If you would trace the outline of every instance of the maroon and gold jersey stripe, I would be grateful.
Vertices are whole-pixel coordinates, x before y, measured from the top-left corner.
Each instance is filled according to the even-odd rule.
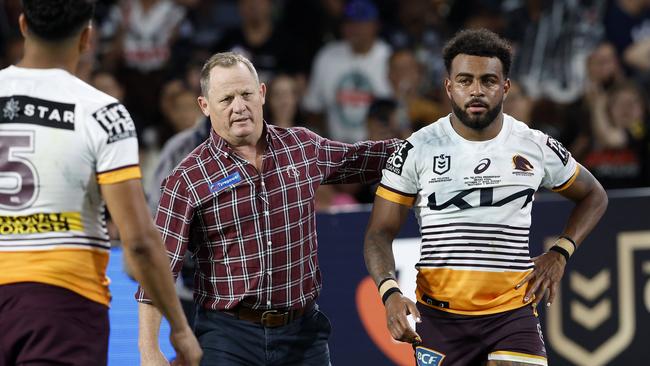
[[[108,289],[109,281],[106,275],[106,271],[109,259],[109,252],[102,250],[55,249],[53,250],[10,252],[0,252],[0,285],[5,284],[25,282],[37,282],[62,287],[77,293],[93,301],[109,306],[111,297]]]
[[[439,310],[466,315],[487,315],[520,308],[526,304],[523,300],[526,290],[526,286],[515,289],[515,285],[525,278],[533,270],[516,272],[505,271],[501,272],[451,269],[447,268],[418,268],[416,295],[419,301],[428,306],[434,307]],[[442,302],[448,302],[449,308],[441,308],[427,304],[422,300],[423,294]]]
[[[132,179],[138,179],[142,177],[140,167],[136,165],[137,166],[129,166],[116,169],[100,173],[97,174],[97,180],[99,184],[110,184],[117,183],[125,181]]]
[[[552,191],[557,192],[562,191],[570,187],[574,182],[577,178],[580,172],[580,165],[576,165],[576,169],[573,175],[564,183],[559,186],[553,188]]]
[[[414,205],[415,199],[415,195],[411,195],[402,193],[382,185],[377,188],[376,194],[381,197],[392,202],[400,204],[406,206],[410,207]]]

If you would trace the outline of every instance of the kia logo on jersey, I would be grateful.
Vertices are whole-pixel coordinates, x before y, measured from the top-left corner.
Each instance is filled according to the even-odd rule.
[[[491,162],[490,159],[486,158],[485,158],[481,160],[480,160],[478,165],[475,167],[474,172],[476,174],[480,174],[486,171],[488,167],[489,167]]]

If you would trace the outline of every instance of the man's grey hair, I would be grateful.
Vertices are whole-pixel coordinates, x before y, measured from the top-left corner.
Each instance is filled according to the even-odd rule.
[[[257,84],[259,85],[259,78],[255,68],[250,60],[240,54],[232,52],[224,52],[212,55],[203,66],[201,71],[200,80],[201,92],[204,98],[208,98],[210,74],[211,70],[216,66],[227,68],[232,67],[240,63],[246,66],[254,77]]]

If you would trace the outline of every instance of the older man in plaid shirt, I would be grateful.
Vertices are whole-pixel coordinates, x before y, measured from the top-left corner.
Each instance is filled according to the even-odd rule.
[[[379,179],[385,162],[401,141],[395,140],[346,144],[325,139],[304,128],[280,128],[266,123],[261,115],[267,86],[260,82],[251,61],[235,53],[221,53],[213,56],[203,67],[201,78],[202,95],[198,100],[204,114],[210,117],[213,129],[209,138],[186,157],[164,182],[156,220],[169,254],[174,274],[178,274],[185,252],[189,249],[196,264],[194,298],[199,307],[194,329],[204,350],[203,365],[329,365],[328,339],[331,324],[314,303],[322,287],[317,252],[314,194],[320,184],[337,183],[372,182]],[[158,347],[160,316],[140,289],[136,295],[140,305],[140,351],[143,365],[167,364]]]

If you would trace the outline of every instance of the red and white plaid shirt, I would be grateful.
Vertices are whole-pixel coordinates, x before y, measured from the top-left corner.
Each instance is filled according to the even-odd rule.
[[[189,249],[196,264],[194,299],[205,308],[215,310],[230,309],[242,302],[251,307],[262,309],[278,309],[301,308],[317,297],[321,288],[321,279],[318,261],[314,195],[319,185],[330,183],[368,183],[378,180],[387,159],[401,141],[396,139],[376,142],[361,142],[351,145],[325,139],[304,128],[285,129],[265,124],[267,146],[263,158],[261,174],[253,165],[236,155],[226,142],[213,131],[208,139],[185,158],[163,183],[156,221],[169,255],[174,276],[178,275],[185,252]],[[139,302],[149,302],[141,287],[135,296]]]

